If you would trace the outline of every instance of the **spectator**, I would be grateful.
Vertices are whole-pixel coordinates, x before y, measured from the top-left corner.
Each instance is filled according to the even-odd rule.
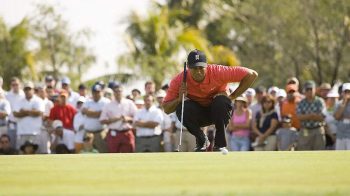
[[[287,96],[286,100],[283,101],[281,107],[281,115],[284,116],[291,116],[291,125],[298,130],[300,129],[300,121],[297,116],[296,111],[297,106],[300,101],[300,99],[298,95],[298,86],[295,84],[288,84],[286,87]]]
[[[53,76],[51,75],[47,75],[45,78],[45,83],[46,87],[48,87],[54,89],[55,89],[56,85],[56,82]]]
[[[59,95],[58,99],[57,104],[56,103],[52,109],[51,109],[49,118],[51,122],[55,120],[59,120],[62,122],[65,129],[73,130],[73,119],[77,111],[76,110],[71,104],[67,103],[68,96],[69,96],[67,92],[64,90],[62,90]]]
[[[277,147],[279,151],[287,151],[294,150],[294,149],[296,145],[298,136],[297,135],[297,130],[293,127],[291,125],[291,117],[290,115],[288,116],[282,116],[282,121],[281,119],[282,127],[278,129],[277,129],[276,133],[277,139]]]
[[[112,99],[113,101],[113,90],[110,88],[105,88],[103,94],[103,96],[111,101]]]
[[[181,152],[192,152],[195,150],[196,146],[196,138],[189,132],[185,126],[183,126],[183,130],[182,137],[181,148],[178,150]],[[180,135],[180,130],[182,125],[180,121],[178,119],[175,112],[173,113],[171,113],[170,116],[172,122],[172,126],[175,133],[174,143],[175,147],[177,147],[179,143]]]
[[[248,88],[245,93],[245,97],[247,98],[247,106],[249,107],[254,104],[255,104],[255,97],[256,93],[254,89],[252,88]]]
[[[279,90],[279,88],[275,86],[273,86],[268,89],[268,94],[270,95],[275,99],[277,99],[277,94]]]
[[[145,95],[152,95],[154,96],[155,94],[155,90],[156,92],[155,87],[155,83],[152,81],[147,81],[145,84]]]
[[[76,153],[79,153],[80,151],[83,147],[83,138],[85,133],[84,126],[84,122],[85,118],[81,111],[82,111],[82,107],[86,100],[86,98],[82,96],[80,96],[76,105],[77,105],[77,112],[74,117],[73,122],[74,129],[75,133],[75,137],[74,141],[75,143],[75,147]]]
[[[336,135],[337,129],[337,125],[336,127],[337,122],[334,117],[334,114],[336,106],[338,103],[339,95],[338,90],[339,89],[335,88],[328,92],[326,102],[327,113],[325,119],[326,125],[325,129],[326,133],[326,149],[330,150],[334,150],[335,149]]]
[[[143,100],[141,94],[140,90],[136,89],[133,89],[131,92],[131,99],[135,101],[140,99]]]
[[[262,99],[266,94],[266,88],[262,86],[260,86],[255,89],[256,95],[256,103],[250,106],[251,112],[252,110],[252,115],[253,119],[252,120],[252,124],[254,124],[256,114],[260,112],[262,108],[262,103],[261,105]]]
[[[327,97],[327,95],[331,89],[331,85],[328,83],[323,83],[319,86],[318,93],[321,98],[323,98],[324,101],[326,101]]]
[[[83,140],[84,142],[83,149],[79,152],[82,154],[92,154],[99,153],[99,151],[97,149],[93,148],[93,146],[94,134],[92,133],[85,133]]]
[[[39,136],[40,138],[38,143],[37,143],[39,147],[39,153],[43,153],[46,154],[50,153],[50,146],[49,148],[50,140],[49,135],[47,130],[49,127],[49,118],[50,112],[53,106],[53,103],[47,97],[46,91],[45,90],[45,86],[40,84],[36,86],[35,91],[36,94],[43,103],[44,105],[43,122]]]
[[[3,134],[2,136],[1,134],[0,141],[0,155],[14,155],[18,154],[18,152],[15,148],[11,147],[11,144],[9,135],[5,134]]]
[[[230,149],[234,151],[249,151],[250,147],[250,136],[251,118],[252,120],[251,112],[247,107],[247,98],[240,96],[235,99],[234,106],[234,111],[229,124],[230,138],[229,136],[230,144]]]
[[[286,85],[293,84],[294,84],[298,87],[297,90],[299,89],[299,80],[295,77],[292,77],[288,78],[286,83],[288,84]]]
[[[21,84],[19,78],[15,77],[12,77],[10,81],[11,85],[11,88],[9,92],[7,92],[6,97],[6,98],[10,103],[11,110],[11,114],[9,116],[9,123],[8,134],[10,138],[12,148],[16,148],[17,144],[17,120],[14,116],[13,113],[16,106],[20,104],[18,102],[23,99],[24,99],[25,96],[23,91],[21,88]]]
[[[281,119],[281,109],[283,101],[285,100],[287,95],[286,96],[286,91],[283,89],[279,89],[276,95],[276,102],[275,109],[278,115],[278,119]]]
[[[78,92],[79,96],[88,97],[87,86],[86,88],[85,84],[80,84],[78,87]]]
[[[141,109],[145,107],[144,106],[145,104],[143,99],[141,98],[134,101],[134,102],[137,108],[137,109]]]
[[[322,98],[316,96],[316,86],[314,81],[307,81],[304,85],[304,90],[305,98],[300,101],[297,107],[297,115],[301,123],[301,128],[298,140],[297,150],[325,150],[325,137],[324,122],[326,114],[326,109],[325,104]]]
[[[36,154],[36,150],[37,151],[39,146],[36,144],[30,141],[25,141],[25,142],[20,148],[20,149],[22,152],[22,154],[27,155],[31,155]]]
[[[107,124],[109,129],[106,138],[107,145],[108,149],[108,152],[113,153],[130,153],[135,151],[135,138],[132,129],[132,119],[137,109],[134,103],[130,100],[123,97],[123,90],[122,86],[117,86],[113,88],[114,92],[115,99],[109,103],[103,108],[100,116],[100,120],[102,124]]]
[[[256,151],[271,151],[276,150],[277,146],[277,142],[276,138],[275,131],[278,125],[278,117],[276,112],[274,108],[275,103],[275,99],[270,95],[267,95],[262,98],[262,106],[263,104],[262,111],[261,111],[257,113],[255,118],[255,122],[253,126],[253,130],[258,136],[256,139],[255,143],[253,143],[254,149]]]
[[[107,145],[105,141],[106,132],[105,128],[101,123],[99,120],[100,118],[101,112],[105,105],[107,105],[110,101],[106,98],[102,96],[102,86],[98,84],[95,84],[92,88],[92,98],[93,99],[86,101],[82,107],[82,112],[85,116],[84,123],[84,128],[87,133],[93,133],[94,135],[94,146],[98,151],[102,153],[106,153],[107,151]]]
[[[62,87],[62,89],[66,91],[68,94],[67,102],[71,104],[74,108],[75,106],[75,105],[80,96],[78,93],[73,91],[70,87],[71,82],[69,78],[68,77],[64,77],[61,81]]]
[[[160,152],[160,145],[161,139],[160,135],[162,130],[161,129],[161,125],[163,118],[162,111],[158,108],[153,105],[154,98],[150,93],[144,96],[145,107],[137,111],[134,118],[134,124],[136,128],[136,152]]]
[[[163,100],[166,95],[166,93],[165,91],[160,89],[156,94],[157,98],[157,103],[158,101],[159,108],[162,112],[163,118],[163,122],[162,120],[161,126],[163,137],[163,143],[164,151],[167,152],[171,152],[175,150],[173,139],[173,132],[171,124],[171,119],[169,115],[165,113],[163,107],[162,109],[162,104]]]
[[[57,148],[59,144],[64,144],[68,149],[70,153],[74,153],[74,132],[70,130],[65,129],[63,126],[63,125],[62,121],[58,120],[54,120],[52,124],[53,129],[53,134],[51,134],[51,151],[57,153],[58,155],[58,152],[57,151],[61,152]]]
[[[26,82],[24,85],[25,98],[20,100],[17,105],[14,109],[14,116],[18,119],[17,124],[18,128],[17,133],[17,150],[22,145],[28,140],[38,143],[40,142],[40,135],[42,123],[43,123],[42,118],[45,108],[43,101],[41,99],[34,95],[34,86],[32,82]]]
[[[11,109],[9,101],[6,100],[5,96],[4,92],[5,93],[1,88],[0,91],[0,135],[7,134],[8,134],[8,117],[11,113]]]
[[[336,150],[350,150],[350,83],[344,83],[342,86],[342,94],[343,98],[339,104],[337,106],[335,110],[334,116],[336,120],[338,120],[337,126],[336,143]]]

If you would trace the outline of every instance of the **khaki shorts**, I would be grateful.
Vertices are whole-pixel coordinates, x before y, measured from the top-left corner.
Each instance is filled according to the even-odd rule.
[[[325,148],[325,131],[324,127],[318,127],[320,128],[310,129],[301,128],[300,131],[299,135],[296,149],[300,151],[311,150],[324,150]]]

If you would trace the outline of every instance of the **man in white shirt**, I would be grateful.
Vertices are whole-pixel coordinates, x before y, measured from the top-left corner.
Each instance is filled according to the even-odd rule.
[[[175,145],[173,129],[172,122],[170,115],[166,114],[163,109],[161,103],[162,105],[163,100],[166,95],[166,92],[163,90],[161,89],[157,91],[156,96],[159,109],[162,111],[163,119],[161,126],[163,138],[163,147],[165,152],[173,152],[175,149]]]
[[[161,138],[160,136],[162,131],[161,128],[161,124],[163,120],[163,115],[161,110],[154,105],[153,106],[154,99],[153,95],[148,94],[144,96],[145,107],[137,111],[134,118],[134,125],[136,128],[136,152],[160,152],[160,146]]]
[[[8,116],[10,115],[11,111],[10,103],[6,100],[5,95],[5,90],[4,92],[1,88],[0,91],[0,135],[7,134],[8,134]]]
[[[34,86],[32,82],[28,82],[24,84],[24,88],[25,98],[20,100],[17,106],[14,107],[13,111],[14,116],[18,119],[17,122],[17,149],[25,143],[25,141],[31,141],[37,144],[41,141],[39,136],[41,131],[42,121],[42,117],[44,110],[44,105],[41,99],[34,95]]]
[[[52,101],[47,98],[46,87],[45,88],[44,84],[37,84],[35,88],[35,93],[38,98],[41,99],[44,105],[43,121],[40,134],[40,143],[38,143],[39,149],[39,153],[49,154],[50,152],[50,140],[48,132],[49,124],[49,119],[50,111],[53,107],[54,105]]]
[[[21,88],[21,84],[19,78],[15,77],[14,77],[10,79],[11,90],[7,92],[5,96],[6,98],[10,103],[11,110],[12,110],[9,116],[9,125],[8,134],[10,138],[11,146],[14,148],[16,148],[17,134],[17,120],[14,116],[13,113],[15,106],[17,106],[19,101],[23,99],[25,97],[24,94],[23,90]]]
[[[133,117],[137,110],[136,105],[130,100],[123,97],[123,87],[118,85],[113,88],[115,99],[109,103],[103,108],[101,113],[100,120],[102,124],[107,124],[109,129],[106,138],[108,148],[108,152],[113,153],[130,153],[135,151],[135,138],[132,129],[132,121]]]
[[[58,120],[54,120],[52,124],[53,129],[53,134],[51,134],[52,139],[51,146],[51,150],[52,152],[56,152],[56,147],[60,144],[64,144],[68,149],[70,153],[74,153],[74,132],[71,131],[63,128],[63,124],[62,121]]]
[[[107,152],[107,145],[105,141],[105,128],[101,123],[99,120],[101,113],[101,112],[105,105],[109,103],[111,101],[110,100],[102,96],[102,86],[98,84],[94,84],[92,88],[92,99],[85,102],[83,106],[82,107],[82,114],[85,115],[84,124],[84,128],[87,133],[93,133],[94,135],[94,139],[93,144],[94,148],[98,150],[101,154]]]

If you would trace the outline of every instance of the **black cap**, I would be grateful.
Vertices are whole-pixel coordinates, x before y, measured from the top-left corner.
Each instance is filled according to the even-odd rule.
[[[48,75],[45,77],[45,81],[49,82],[53,80],[54,80],[54,79],[52,75]]]
[[[192,51],[188,54],[187,63],[189,68],[200,67],[205,67],[207,66],[207,62],[206,55],[201,51],[196,49]]]

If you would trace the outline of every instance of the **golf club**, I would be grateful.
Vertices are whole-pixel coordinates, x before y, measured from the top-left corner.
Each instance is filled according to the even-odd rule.
[[[180,120],[181,124],[180,131],[179,141],[178,148],[174,151],[180,152],[180,150],[182,142],[183,125],[183,118],[184,106],[184,102],[185,94],[182,94],[181,116],[181,122]],[[186,68],[186,62],[184,62],[183,80],[183,84],[187,83],[186,82],[186,77],[187,73]]]

